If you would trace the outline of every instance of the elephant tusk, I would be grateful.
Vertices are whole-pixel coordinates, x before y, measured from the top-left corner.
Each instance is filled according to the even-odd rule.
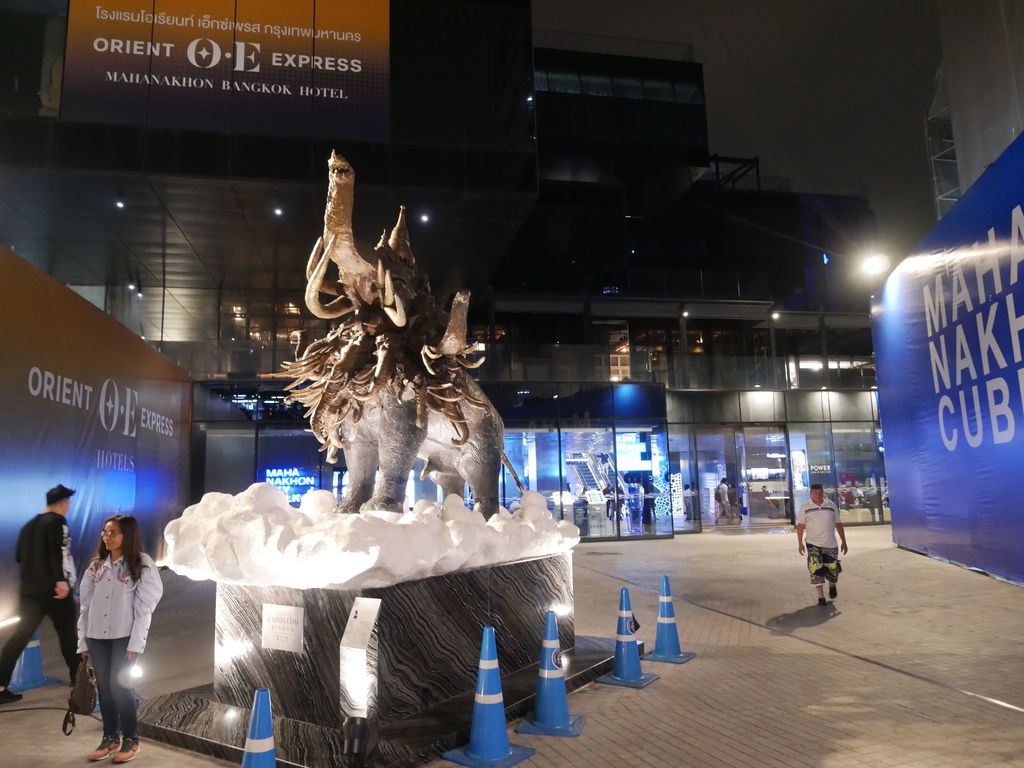
[[[435,348],[428,345],[424,345],[421,351],[432,359],[440,359],[443,355],[440,351]]]
[[[426,369],[432,376],[437,376],[436,372],[431,365],[427,352],[426,344],[421,351],[421,359],[423,364]]]
[[[453,387],[453,385],[450,381],[442,384],[433,386],[428,386],[427,389],[433,391],[441,390]]]
[[[390,269],[384,273],[383,282],[383,305],[392,306],[395,304],[395,298],[393,282],[390,271]]]
[[[382,260],[378,258],[377,271],[377,278],[378,288],[381,289],[385,282],[385,271],[383,267]],[[389,302],[383,302],[386,303],[391,303]]]
[[[354,307],[345,295],[341,295],[325,306],[320,301],[319,296],[329,260],[324,249],[308,280],[304,298],[307,306],[311,313],[323,319],[334,319],[352,311]],[[314,248],[314,253],[318,249]]]
[[[475,369],[481,366],[485,361],[487,357],[482,357],[477,360],[472,362],[467,361],[461,358],[456,358],[459,365],[465,368],[471,369]]]
[[[318,262],[322,252],[321,248],[322,244],[322,236],[317,238],[309,257],[306,269],[306,276],[307,280],[311,277]]]
[[[404,327],[407,321],[404,306],[401,298],[396,295],[394,298],[394,307],[384,305],[382,308],[387,315],[397,327]]]

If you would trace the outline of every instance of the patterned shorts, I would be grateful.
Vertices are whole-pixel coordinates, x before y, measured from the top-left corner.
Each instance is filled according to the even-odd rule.
[[[815,586],[823,585],[826,580],[832,583],[836,582],[842,570],[841,564],[838,559],[839,547],[821,547],[807,543],[806,547],[807,553],[807,563],[811,584]]]

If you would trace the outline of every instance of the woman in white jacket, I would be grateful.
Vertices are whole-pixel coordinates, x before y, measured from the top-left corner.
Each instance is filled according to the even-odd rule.
[[[98,748],[87,757],[91,761],[101,761],[113,755],[113,763],[120,764],[133,760],[139,750],[136,702],[132,688],[131,671],[136,659],[144,650],[153,612],[162,595],[163,587],[157,568],[151,557],[141,551],[142,544],[138,523],[133,516],[116,514],[104,522],[96,555],[80,581],[81,607],[78,626],[78,651],[88,657],[96,673],[103,724],[103,738]]]

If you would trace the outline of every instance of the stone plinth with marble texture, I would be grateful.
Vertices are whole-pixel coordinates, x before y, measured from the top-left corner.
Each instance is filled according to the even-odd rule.
[[[483,625],[495,626],[500,667],[503,678],[536,666],[542,642],[545,613],[554,605],[573,606],[571,553],[470,570],[379,588],[355,590],[308,589],[218,585],[215,666],[212,692],[189,694],[198,703],[184,704],[187,697],[144,705],[141,718],[151,737],[229,757],[231,744],[221,744],[229,751],[201,748],[199,740],[235,741],[221,725],[211,728],[210,713],[220,707],[250,708],[255,688],[270,689],[276,729],[288,741],[286,734],[314,733],[336,760],[342,722],[349,716],[367,717],[371,744],[382,734],[431,721],[431,712],[444,711],[453,700],[474,690]],[[365,657],[365,671],[342,662],[340,644],[354,599],[360,596],[381,599],[381,606]],[[302,606],[304,615],[301,653],[262,647],[263,605]],[[288,757],[289,746],[279,738],[278,758],[291,765],[323,765],[308,744],[295,744],[293,757]],[[571,611],[558,619],[562,650],[568,652],[576,645]],[[362,701],[354,700],[346,673],[361,678],[355,689],[366,691]],[[196,710],[194,719],[179,708],[191,706]],[[297,742],[310,736],[295,736]]]

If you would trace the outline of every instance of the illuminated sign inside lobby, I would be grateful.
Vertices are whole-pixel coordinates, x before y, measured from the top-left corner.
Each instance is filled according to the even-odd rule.
[[[60,117],[72,120],[132,123],[174,128],[356,139],[386,139],[389,131],[390,13],[389,0],[358,0],[341,4],[299,0],[283,4],[266,0],[159,0],[142,8],[136,0],[106,0],[100,3],[72,0],[69,10]]]
[[[264,481],[278,488],[287,496],[290,503],[297,503],[305,493],[318,487],[318,475],[298,467],[275,467],[265,469],[264,476]]]

